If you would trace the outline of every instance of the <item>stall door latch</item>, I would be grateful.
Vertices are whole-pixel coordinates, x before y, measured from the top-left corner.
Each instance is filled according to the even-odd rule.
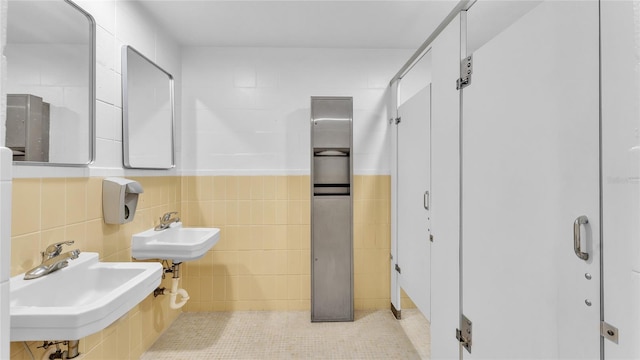
[[[472,322],[465,316],[461,314],[461,324],[460,329],[456,329],[456,338],[463,347],[471,354],[472,336]]]

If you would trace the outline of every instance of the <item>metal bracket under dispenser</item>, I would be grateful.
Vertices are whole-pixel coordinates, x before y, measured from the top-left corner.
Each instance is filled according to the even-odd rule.
[[[102,196],[103,202],[103,215],[105,223],[110,224],[123,224],[133,221],[137,206],[139,194],[143,193],[143,189],[140,183],[128,179],[116,177],[110,177],[103,180],[103,192]]]

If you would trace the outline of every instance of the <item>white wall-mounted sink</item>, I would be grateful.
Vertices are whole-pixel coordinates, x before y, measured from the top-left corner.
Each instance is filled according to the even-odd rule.
[[[160,283],[162,275],[162,267],[160,263],[109,262],[99,262],[98,253],[81,253],[78,259],[70,260],[67,267],[34,280],[23,280],[23,274],[10,278],[10,341],[67,340],[77,340],[103,329],[125,314],[152,292]]]
[[[164,259],[171,260],[175,263],[192,260],[200,258],[217,243],[220,237],[220,230],[217,228],[188,228],[182,227],[182,223],[174,223],[168,229],[156,231],[152,229],[139,233],[133,235],[131,241],[133,257],[140,260],[149,259]]]

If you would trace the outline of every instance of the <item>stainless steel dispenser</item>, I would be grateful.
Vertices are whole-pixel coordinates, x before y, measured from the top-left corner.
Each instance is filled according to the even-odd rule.
[[[311,97],[311,104],[311,266],[311,318],[312,322],[331,321],[354,321],[353,273],[353,249],[352,158],[352,125],[353,101],[351,97]]]
[[[40,97],[34,95],[24,94],[7,94],[7,102],[6,135],[5,140],[6,146],[13,151],[13,161],[26,161],[49,162],[50,104],[46,102]]]

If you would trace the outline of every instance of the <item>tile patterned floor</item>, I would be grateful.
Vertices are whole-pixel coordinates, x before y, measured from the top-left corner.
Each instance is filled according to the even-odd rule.
[[[430,330],[430,324],[418,309],[404,309],[400,312],[402,316],[399,322],[404,331],[404,332],[411,342],[418,353],[421,359],[430,359],[430,341],[431,337]]]
[[[147,360],[193,359],[417,359],[426,358],[429,353],[428,322],[418,311],[402,310],[403,320],[397,322],[389,310],[379,311],[356,311],[354,322],[336,323],[311,323],[309,312],[229,312],[183,313],[148,351],[143,354],[141,359]],[[405,331],[411,332],[408,336]]]

